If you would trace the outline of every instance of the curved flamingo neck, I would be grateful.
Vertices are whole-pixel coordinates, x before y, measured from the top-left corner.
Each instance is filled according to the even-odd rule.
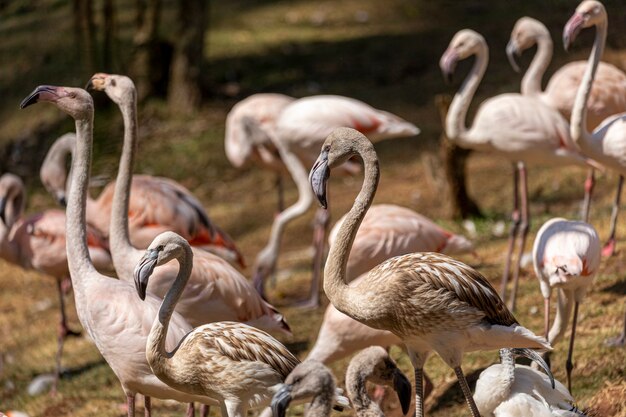
[[[124,135],[123,146],[119,165],[111,211],[110,232],[110,246],[113,262],[118,276],[125,281],[131,281],[134,267],[142,253],[131,245],[128,221],[128,214],[134,162],[137,146],[136,94],[134,90],[130,96],[130,98],[119,104],[124,123]]]
[[[268,242],[258,256],[256,262],[257,266],[262,263],[274,266],[278,258],[282,235],[286,226],[293,220],[305,214],[307,210],[311,207],[314,198],[308,182],[308,174],[304,166],[297,156],[278,140],[273,140],[279,151],[282,160],[289,172],[297,187],[298,193],[298,198],[297,202],[281,212],[274,220]]]
[[[537,95],[542,93],[542,79],[552,58],[553,52],[553,42],[549,34],[542,34],[537,37],[537,51],[530,65],[521,82],[521,94],[526,95]]]
[[[377,403],[372,401],[367,392],[366,386],[367,376],[361,372],[356,372],[346,375],[346,388],[351,402],[354,407],[356,415],[360,417],[385,417]]]
[[[93,133],[93,106],[88,119],[76,120],[76,132],[77,136],[74,157],[72,158],[71,183],[66,211],[66,245],[68,265],[73,285],[77,298],[77,308],[82,304],[79,300],[84,294],[85,284],[92,278],[99,275],[90,258],[87,242],[86,217],[86,207],[91,161]]]
[[[487,68],[489,57],[489,51],[486,42],[482,41],[480,44],[480,49],[475,53],[476,57],[471,70],[464,81],[461,87],[455,95],[448,112],[446,119],[446,133],[449,139],[461,145],[466,144],[471,147],[471,144],[466,137],[468,130],[466,126],[465,121],[470,104]]]
[[[7,261],[16,265],[20,263],[20,250],[19,246],[12,236],[13,234],[12,232],[15,225],[5,225],[4,222],[0,221],[0,257]]]
[[[335,242],[330,249],[324,271],[324,291],[336,309],[353,318],[361,316],[363,312],[350,300],[349,293],[352,288],[347,285],[346,276],[348,257],[359,227],[373,200],[378,185],[380,174],[378,160],[372,144],[367,140],[359,140],[354,143],[357,154],[362,158],[364,166],[364,181],[361,189],[351,209],[347,214],[336,235]]]
[[[177,258],[180,266],[177,276],[161,304],[158,315],[155,319],[146,343],[146,356],[156,375],[161,374],[168,368],[168,360],[173,357],[176,351],[168,352],[165,346],[168,328],[171,317],[189,279],[192,271],[193,261],[193,253],[189,244],[185,241],[178,244],[182,250],[180,254]]]
[[[596,25],[596,33],[594,43],[588,61],[583,78],[577,92],[571,116],[570,131],[572,139],[580,146],[584,153],[601,163],[605,158],[601,148],[601,140],[594,140],[593,136],[589,132],[587,128],[587,102],[590,95],[597,68],[602,56],[607,34],[607,23],[606,18]]]

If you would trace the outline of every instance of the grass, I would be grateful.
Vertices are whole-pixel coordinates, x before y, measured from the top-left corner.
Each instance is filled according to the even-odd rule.
[[[415,209],[456,232],[464,232],[461,225],[447,219],[443,195],[420,162],[422,155],[434,152],[440,128],[433,95],[458,88],[444,86],[436,62],[455,31],[466,26],[479,29],[489,41],[493,58],[475,102],[504,91],[517,91],[519,78],[508,69],[503,50],[516,17],[529,13],[546,21],[556,39],[573,6],[567,1],[488,2],[342,1],[269,1],[237,0],[211,3],[211,29],[207,36],[205,81],[210,92],[202,109],[196,114],[171,116],[162,101],[153,99],[140,109],[141,153],[136,171],[173,177],[194,191],[207,207],[213,219],[235,238],[250,264],[267,239],[275,203],[272,175],[255,169],[233,170],[223,156],[223,122],[228,109],[241,97],[258,91],[277,91],[297,96],[331,92],[355,97],[414,121],[422,130],[420,137],[380,143],[377,148],[383,174],[375,202],[396,203]],[[4,366],[0,373],[0,410],[21,409],[33,416],[122,416],[123,394],[116,379],[93,345],[85,337],[68,341],[63,363],[69,370],[56,397],[29,397],[24,391],[34,376],[53,370],[57,313],[54,281],[44,276],[0,262],[0,332]],[[26,177],[30,189],[29,212],[53,206],[52,199],[43,193],[35,172],[47,142],[73,125],[50,106],[18,112],[17,103],[39,83],[82,85],[91,76],[82,69],[72,48],[70,5],[58,0],[41,0],[35,9],[24,2],[12,2],[0,12],[0,90],[4,99],[0,103],[2,157],[3,166]],[[618,242],[618,255],[603,262],[602,270],[581,310],[576,345],[573,394],[582,407],[592,407],[599,416],[626,416],[625,350],[604,347],[604,340],[619,333],[624,306],[624,241]],[[473,155],[468,164],[470,192],[487,215],[485,219],[476,219],[478,260],[461,256],[498,286],[507,238],[492,235],[495,224],[507,219],[510,206],[510,165],[485,155]],[[284,238],[277,286],[269,291],[272,302],[285,314],[294,330],[294,338],[286,341],[302,358],[313,344],[324,311],[305,312],[288,306],[307,293],[309,275],[310,215],[291,223]],[[553,216],[577,217],[585,173],[578,168],[530,167],[530,190],[532,222],[530,243],[541,223]],[[121,141],[121,119],[116,108],[97,103],[94,172],[113,177]],[[432,417],[468,415],[459,392],[453,384],[453,372],[434,356],[425,368],[438,389],[429,402]],[[542,302],[531,265],[524,267],[516,315],[519,321],[536,332],[542,331]],[[606,174],[600,177],[592,209],[592,222],[606,238],[615,176]],[[348,209],[361,183],[361,178],[333,178],[330,186],[335,220]],[[606,3],[611,17],[609,59],[620,65],[624,41],[618,31],[626,19],[617,1]],[[132,9],[119,6],[119,57],[124,58],[131,34]],[[466,374],[489,365],[496,357],[492,352],[467,354],[463,361]],[[561,342],[552,358],[556,377],[563,381],[567,342]],[[164,416],[181,415],[185,406],[156,400],[155,413]],[[556,49],[555,67],[570,59],[584,57],[588,49],[581,48],[571,57]],[[392,355],[409,374],[411,366],[400,349],[392,349]],[[171,26],[173,2],[165,2],[164,35]],[[347,360],[332,365],[336,375],[341,381]],[[239,94],[233,98],[224,93],[226,85],[235,86]],[[294,186],[287,189],[288,202],[297,199]],[[626,226],[619,226],[618,237],[626,234]],[[302,408],[295,408],[290,415],[302,415]],[[79,325],[73,311],[71,323]]]

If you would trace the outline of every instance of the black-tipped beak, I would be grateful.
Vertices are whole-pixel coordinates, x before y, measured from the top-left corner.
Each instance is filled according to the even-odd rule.
[[[22,109],[38,102],[39,101],[54,101],[58,98],[57,87],[45,85],[41,85],[36,88],[32,93],[21,102],[20,107]]]
[[[536,362],[546,373],[550,379],[552,388],[555,389],[555,380],[550,368],[543,358],[535,351],[531,349],[523,348],[515,348],[510,350],[517,355],[523,356],[531,360]]]
[[[65,195],[61,195],[57,197],[57,201],[60,206],[66,208],[67,206],[67,200]]]
[[[104,90],[106,77],[109,75],[107,74],[101,73],[97,73],[92,76],[90,80],[86,83],[85,89],[89,91],[91,90],[95,90],[100,91]]]
[[[273,417],[285,417],[286,411],[289,405],[292,400],[291,394],[292,386],[287,384],[281,384],[279,389],[274,395],[271,402],[271,406]]]
[[[451,83],[452,81],[454,72],[459,58],[457,52],[453,49],[448,48],[444,53],[441,58],[439,64],[444,78],[447,83]]]
[[[150,277],[157,263],[158,255],[158,251],[155,249],[148,249],[135,269],[134,274],[134,279],[136,290],[141,300],[145,300],[148,283]]]
[[[327,201],[327,182],[330,175],[330,170],[328,166],[328,149],[323,149],[310,172],[309,179],[312,189],[322,208],[327,209],[328,206]]]
[[[520,72],[520,68],[515,58],[520,56],[520,53],[518,48],[515,42],[511,39],[508,43],[506,47],[506,54],[510,64],[514,71],[519,73]]]
[[[6,201],[7,201],[5,197],[0,197],[0,218],[2,222],[6,225],[7,225],[6,218],[6,212],[5,214],[6,206]]]
[[[393,386],[398,396],[402,409],[403,415],[406,415],[408,412],[410,407],[412,395],[412,389],[410,381],[407,378],[400,370],[396,370],[393,377]]]
[[[565,51],[568,51],[571,45],[574,41],[581,30],[584,22],[585,18],[582,14],[577,12],[570,18],[564,27],[563,34],[563,42]]]

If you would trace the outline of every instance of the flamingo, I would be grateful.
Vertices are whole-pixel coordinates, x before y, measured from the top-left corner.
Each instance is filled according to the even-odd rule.
[[[25,189],[23,182],[18,176],[6,172],[0,178],[0,257],[25,269],[36,270],[56,279],[59,300],[60,318],[57,335],[57,344],[56,363],[52,393],[56,392],[58,381],[61,371],[61,362],[64,342],[67,337],[79,336],[80,332],[71,330],[68,325],[65,307],[64,284],[69,277],[66,251],[65,212],[58,210],[48,210],[24,217]],[[106,240],[94,227],[88,227],[87,236],[89,255],[99,270],[112,270],[112,262]]]
[[[352,127],[366,134],[374,141],[417,135],[420,131],[416,126],[390,113],[376,109],[358,100],[346,97],[331,95],[322,95],[301,98],[286,106],[278,117],[273,133],[273,142],[298,189],[298,201],[279,214],[274,220],[268,242],[257,256],[254,269],[253,281],[259,293],[265,297],[264,281],[275,269],[279,253],[282,234],[288,223],[307,212],[314,200],[307,182],[307,168],[314,162],[319,147],[329,133],[336,127]],[[324,237],[329,219],[326,211],[319,211],[316,217],[316,227],[313,244],[315,249],[313,273],[309,300],[301,305],[310,307],[319,305],[319,275],[322,261]],[[348,163],[342,169],[349,173],[354,173],[357,168],[356,164]]]
[[[39,102],[50,102],[73,118],[76,126],[76,145],[72,166],[66,214],[66,237],[67,262],[74,290],[76,306],[79,320],[119,380],[126,395],[128,407],[128,417],[135,417],[135,396],[138,392],[146,397],[146,416],[151,416],[150,397],[188,402],[199,402],[210,405],[218,404],[216,400],[200,395],[191,395],[175,390],[159,380],[152,372],[147,361],[145,348],[151,324],[158,311],[160,300],[149,294],[143,304],[137,297],[133,284],[97,273],[90,258],[87,243],[86,210],[93,137],[93,99],[84,89],[43,85],[36,88],[21,104],[21,109]],[[168,349],[174,348],[179,340],[192,328],[179,314],[175,313],[171,316],[172,327],[169,337],[164,343]]]
[[[541,90],[541,80],[552,57],[553,45],[549,30],[539,21],[529,17],[522,17],[515,24],[506,51],[511,64],[515,70],[520,71],[514,57],[537,44],[537,52],[522,80],[521,94],[537,97],[550,106],[557,109],[568,121],[571,116],[577,90],[582,78],[586,65],[585,61],[570,62],[557,70],[550,79],[545,90]],[[590,129],[594,129],[607,117],[626,111],[626,74],[615,66],[605,62],[599,62],[597,76],[592,87],[587,105],[587,124]],[[611,256],[615,250],[615,234],[623,178],[621,174],[611,216],[611,229],[609,238],[603,249],[603,256]],[[594,173],[591,169],[585,187],[585,200],[583,214],[583,221],[588,222],[590,199],[594,181]]]
[[[571,134],[572,138],[585,154],[596,160],[608,168],[622,175],[626,175],[626,113],[615,115],[605,119],[591,134],[588,130],[586,123],[587,108],[585,104],[589,98],[597,68],[603,52],[607,30],[607,14],[603,4],[597,1],[582,1],[564,27],[563,36],[564,43],[566,50],[572,44],[581,30],[595,26],[596,32],[594,43],[583,78],[578,89],[570,123]],[[624,321],[624,331],[621,336],[609,343],[624,346],[626,342],[626,311]]]
[[[470,73],[452,101],[446,120],[446,135],[460,146],[490,153],[517,163],[517,170],[514,164],[513,213],[506,260],[500,293],[504,299],[511,265],[511,257],[515,244],[517,231],[519,230],[519,240],[518,255],[514,266],[513,287],[509,300],[509,307],[514,311],[520,268],[520,259],[523,253],[529,227],[529,219],[526,162],[544,162],[553,165],[578,164],[593,163],[581,155],[569,136],[569,127],[567,123],[557,111],[536,98],[510,93],[495,96],[482,103],[474,119],[472,127],[468,129],[465,125],[465,118],[472,98],[482,78],[488,64],[488,47],[483,37],[474,31],[465,28],[455,35],[440,60],[440,66],[445,76],[451,76],[458,62],[475,55],[476,59]],[[521,208],[518,199],[518,190],[521,190]]]
[[[560,340],[565,333],[572,310],[572,303],[574,302],[573,322],[568,355],[566,365],[568,389],[571,390],[572,357],[579,303],[583,300],[599,269],[601,253],[600,243],[597,232],[590,224],[580,221],[571,221],[561,218],[554,218],[549,220],[540,228],[533,246],[533,263],[536,274],[539,279],[542,294],[544,298],[545,313],[544,330],[549,343],[553,345]],[[549,322],[550,298],[553,287],[558,289],[558,299],[557,312],[553,327],[548,331]]]
[[[503,348],[500,352],[501,358],[501,363],[492,365],[481,373],[476,384],[474,399],[482,417],[574,417],[587,415],[574,405],[574,400],[568,390],[557,380],[552,387],[549,377],[528,366],[516,365],[511,351]]]
[[[192,245],[208,250],[245,267],[243,257],[230,236],[213,223],[200,203],[187,188],[168,178],[145,175],[134,175],[132,179],[131,196],[129,207],[130,219],[130,237],[134,246],[141,248],[147,247],[154,237],[165,230],[175,230],[190,241]],[[58,137],[49,150],[40,169],[40,178],[46,189],[57,201],[60,205],[65,206],[67,177],[66,162],[67,156],[73,154],[76,138],[73,132]],[[88,197],[87,210],[87,220],[108,237],[115,183],[109,182],[95,201]],[[134,123],[126,122],[125,126],[132,129],[137,124],[134,118]]]
[[[227,115],[225,129],[225,152],[228,159],[234,167],[241,168],[253,162],[277,174],[276,182],[278,193],[278,213],[284,209],[282,178],[286,170],[276,147],[272,142],[271,135],[266,131],[274,129],[276,120],[284,108],[295,100],[295,98],[275,93],[258,93],[250,96],[236,104]]]
[[[277,312],[275,308],[263,300],[244,276],[227,262],[216,256],[201,250],[194,250],[193,267],[190,281],[177,305],[177,311],[193,326],[219,321],[241,321],[274,332],[290,333],[289,327],[282,315]],[[126,126],[118,176],[115,182],[113,199],[111,207],[110,238],[112,256],[118,276],[128,282],[132,281],[133,271],[144,252],[135,248],[130,241],[128,223],[129,191],[132,175],[132,169],[137,146],[137,133],[136,124],[127,122]],[[126,121],[136,120],[136,95],[134,83],[126,76],[100,73],[94,75],[89,83],[94,89],[104,91],[120,108]],[[150,292],[160,298],[165,296],[178,272],[175,266],[170,265],[158,269],[151,280]]]
[[[374,328],[392,331],[406,346],[415,371],[416,416],[423,417],[423,394],[422,371],[425,360],[433,350],[455,371],[467,402],[474,417],[479,415],[461,367],[462,354],[467,351],[497,349],[504,347],[519,347],[528,357],[539,357],[531,348],[551,350],[549,343],[518,323],[486,278],[470,267],[445,255],[434,253],[413,253],[395,257],[373,268],[357,286],[346,283],[346,269],[348,257],[359,226],[372,202],[380,175],[377,157],[372,144],[365,136],[353,129],[339,127],[324,142],[319,156],[310,173],[310,182],[314,193],[322,207],[327,207],[327,183],[331,169],[350,158],[358,155],[363,162],[365,179],[360,192],[337,234],[336,243],[331,246],[324,272],[324,290],[333,305],[340,311],[358,321]]]

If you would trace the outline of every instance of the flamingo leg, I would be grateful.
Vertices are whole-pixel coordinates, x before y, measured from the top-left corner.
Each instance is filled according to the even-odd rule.
[[[414,371],[415,375],[415,403],[416,417],[424,417],[424,408],[423,385],[423,369],[415,367]]]
[[[508,282],[510,272],[511,260],[517,234],[520,222],[520,218],[518,192],[518,186],[519,180],[518,175],[518,171],[515,165],[513,167],[513,210],[511,216],[512,221],[509,234],[508,245],[505,265],[502,278],[500,294],[503,301],[506,301],[506,289]]]
[[[130,417],[134,417],[135,415],[135,394],[128,394],[127,392],[127,416]]]
[[[151,397],[147,396],[144,396],[144,416],[147,417],[151,417]]]
[[[615,252],[616,241],[615,239],[617,222],[619,211],[620,201],[624,178],[621,174],[618,181],[617,190],[612,209],[611,220],[611,226],[609,239],[603,248],[602,253],[603,257],[608,257],[612,256]]]
[[[195,407],[193,402],[192,402],[188,404],[188,405],[186,413],[186,417],[195,417]]]
[[[320,280],[324,256],[325,242],[328,228],[330,221],[330,212],[326,209],[319,208],[316,213],[314,223],[313,244],[314,250],[311,285],[308,299],[302,303],[299,303],[298,306],[304,308],[315,308],[319,307]]]
[[[56,394],[58,383],[61,373],[61,364],[64,342],[67,337],[74,336],[79,336],[81,332],[77,332],[70,330],[67,324],[67,318],[65,306],[64,286],[62,280],[57,280],[57,289],[59,298],[60,314],[61,312],[60,319],[57,335],[57,351],[55,361],[55,377],[51,393],[52,395]]]
[[[200,413],[201,417],[208,417],[210,412],[210,406],[202,403]]]
[[[588,175],[585,181],[585,191],[583,205],[582,215],[582,219],[584,222],[588,222],[589,217],[591,200],[592,194],[595,184],[595,170],[591,167],[588,172]]]
[[[277,205],[278,213],[282,212],[285,208],[284,203],[284,188],[282,175],[279,173],[276,178],[275,184],[277,191]]]
[[[575,301],[573,316],[572,329],[570,339],[568,354],[566,365],[567,381],[568,389],[571,393],[571,373],[573,369],[573,365],[572,360],[574,343],[578,312],[579,303]]]
[[[527,178],[527,173],[525,165],[523,162],[519,162],[518,166],[521,194],[521,220],[518,233],[519,237],[518,255],[515,261],[515,268],[513,278],[513,287],[511,292],[511,296],[509,300],[509,309],[513,312],[515,311],[516,303],[516,297],[518,288],[521,262],[530,225],[529,220],[528,193]]]
[[[472,417],[480,417],[478,409],[474,401],[472,393],[466,379],[460,366],[454,368],[457,378],[460,384],[467,403],[471,411]]]

